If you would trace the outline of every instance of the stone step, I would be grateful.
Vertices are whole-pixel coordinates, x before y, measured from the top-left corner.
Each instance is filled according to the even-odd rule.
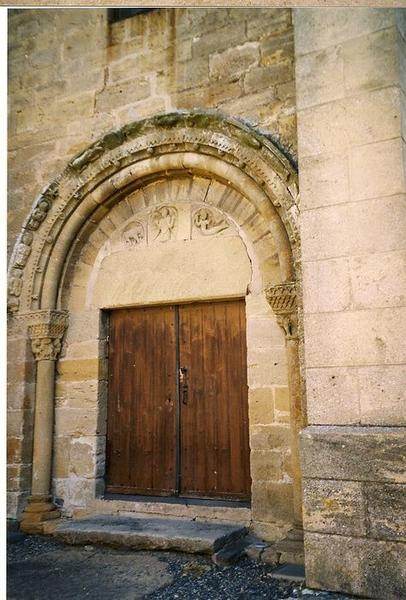
[[[239,502],[223,501],[208,502],[193,498],[183,499],[176,499],[170,498],[150,501],[146,496],[140,501],[140,497],[134,498],[113,494],[115,495],[95,499],[89,511],[85,512],[79,510],[74,513],[74,518],[84,518],[104,514],[124,516],[142,515],[152,517],[184,518],[210,521],[235,523],[244,526],[249,526],[251,519],[251,509]]]
[[[281,565],[285,564],[304,565],[304,543],[300,540],[294,540],[286,538],[271,545],[262,552],[261,557],[261,561],[271,564],[277,564]]]
[[[139,516],[123,517],[108,515],[99,515],[94,517],[68,521],[64,521],[54,529],[53,535],[58,539],[69,544],[100,544],[144,550],[172,550],[191,553],[213,554],[226,545],[244,536],[246,532],[246,528],[239,525],[221,522],[211,522],[199,521],[177,518],[152,517]]]

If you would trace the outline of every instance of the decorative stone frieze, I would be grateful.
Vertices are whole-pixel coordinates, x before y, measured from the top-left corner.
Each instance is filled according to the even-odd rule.
[[[28,331],[31,342],[32,351],[37,361],[44,360],[56,360],[59,354],[61,347],[61,341],[67,325],[67,311],[49,311],[48,310],[35,312],[31,318],[34,321],[28,325]]]
[[[287,282],[285,283],[268,286],[265,291],[267,300],[277,318],[277,321],[284,331],[287,339],[296,339],[298,335],[297,326],[297,303],[296,282]]]
[[[29,220],[27,224],[27,229],[33,230],[37,230],[42,222],[45,220],[47,213],[50,209],[50,205],[49,201],[42,197],[41,196],[30,216]]]
[[[22,235],[19,243],[16,249],[15,257],[14,262],[14,267],[22,269],[25,267],[26,263],[31,252],[31,247],[33,239],[33,235],[30,231],[25,231]]]

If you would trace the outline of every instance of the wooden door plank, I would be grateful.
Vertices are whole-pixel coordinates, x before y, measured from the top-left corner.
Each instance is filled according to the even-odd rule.
[[[133,309],[118,309],[110,313],[109,384],[107,445],[107,491],[125,493],[136,493],[160,495],[169,495],[174,493],[176,485],[175,465],[176,461],[176,345],[174,307],[165,306]]]
[[[245,315],[244,300],[186,305],[179,307],[180,323],[180,362],[188,371],[188,404],[181,403],[181,494],[205,497],[224,497],[248,499],[250,495],[248,424]]]

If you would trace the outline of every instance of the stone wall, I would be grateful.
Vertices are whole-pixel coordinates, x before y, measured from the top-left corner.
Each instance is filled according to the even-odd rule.
[[[226,114],[247,119],[254,125],[270,133],[294,157],[296,153],[293,28],[290,9],[160,9],[109,25],[106,9],[75,9],[34,9],[10,11],[9,28],[9,253],[36,194],[64,167],[71,157],[107,131],[141,118],[178,109],[205,108],[219,109]]]
[[[377,598],[401,598],[405,592],[403,570],[406,560],[404,446],[406,417],[405,375],[406,299],[405,263],[406,235],[404,109],[405,11],[386,9],[296,9],[294,15],[295,28],[299,169],[302,208],[301,227],[303,266],[305,353],[308,427],[302,435],[302,461],[304,481],[304,517],[307,584]]]
[[[71,158],[108,130],[145,117],[178,109],[212,108],[243,119],[268,132],[293,158],[296,154],[296,128],[294,96],[293,37],[291,11],[287,9],[160,9],[113,24],[107,22],[107,9],[34,9],[10,11],[9,26],[9,253],[36,196],[65,166]],[[9,515],[19,514],[30,489],[35,365],[27,342],[14,325],[10,336],[9,367]],[[270,403],[280,427],[288,429],[285,381],[277,393],[274,412],[274,398],[257,398],[252,410]],[[59,457],[66,452],[62,443],[56,449],[56,477],[60,478]],[[94,347],[88,348],[90,355],[82,370],[96,368],[92,361]],[[77,376],[73,373],[71,386],[74,390]],[[87,388],[92,390],[92,370]],[[257,413],[253,418],[258,424],[262,417]],[[264,502],[272,490],[265,493]]]

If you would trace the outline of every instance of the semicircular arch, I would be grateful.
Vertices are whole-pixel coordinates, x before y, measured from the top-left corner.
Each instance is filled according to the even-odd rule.
[[[71,160],[63,172],[37,198],[18,238],[10,263],[9,305],[12,312],[28,312],[38,309],[51,309],[56,307],[66,259],[73,247],[92,225],[128,192],[160,178],[178,173],[210,177],[225,184],[244,196],[256,212],[266,223],[275,241],[280,264],[282,281],[294,281],[299,252],[297,175],[293,167],[276,146],[265,137],[246,125],[215,113],[194,111],[162,115],[130,124],[107,134]],[[235,217],[232,207],[227,211],[231,218]]]

